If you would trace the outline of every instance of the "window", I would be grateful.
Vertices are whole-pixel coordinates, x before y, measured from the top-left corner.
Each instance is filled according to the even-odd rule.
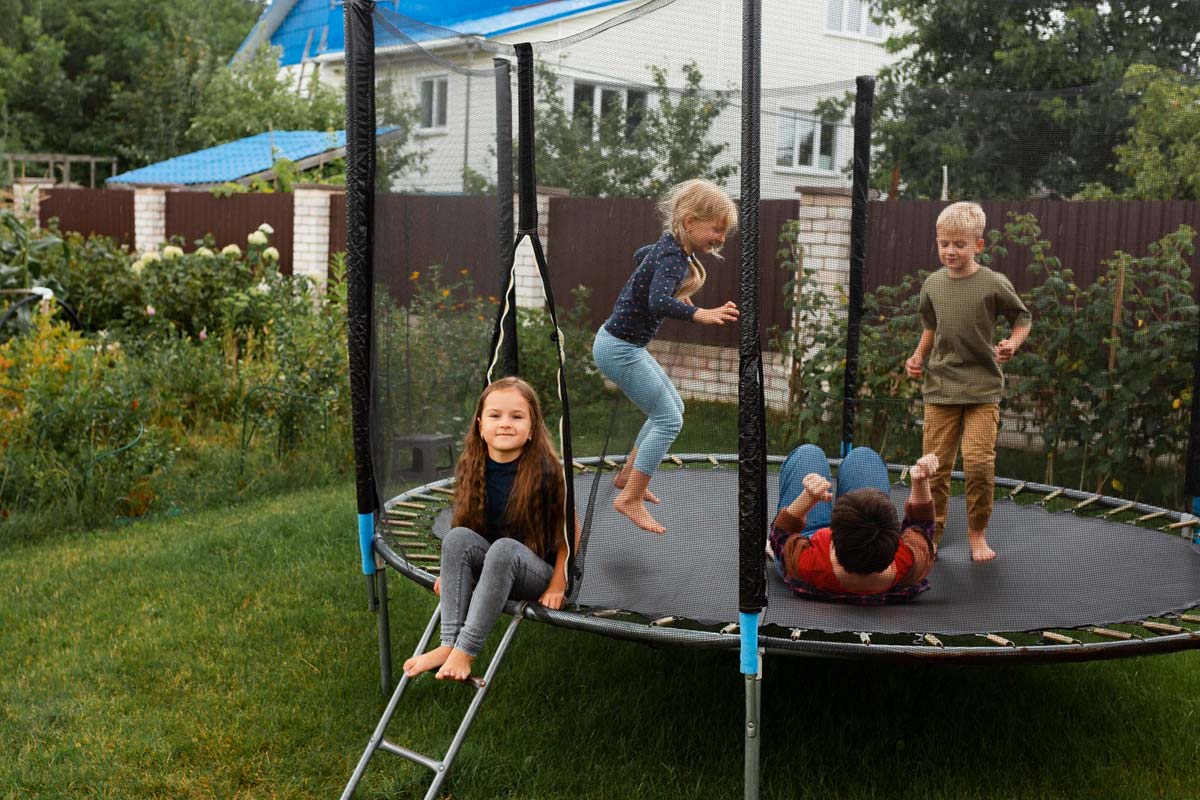
[[[419,84],[420,108],[420,129],[434,129],[447,127],[447,104],[448,78],[442,77],[421,80]]]
[[[827,31],[843,33],[880,41],[886,38],[884,28],[871,19],[871,0],[828,0]]]
[[[598,122],[594,109],[600,108],[599,120],[614,119],[621,122],[626,140],[632,139],[635,132],[645,118],[647,103],[647,91],[638,89],[626,89],[576,81],[574,85],[573,100],[573,118],[578,126],[596,135]]]
[[[833,172],[835,168],[836,158],[836,125],[796,111],[782,110],[779,116],[777,144],[776,166],[786,168],[807,168]]]

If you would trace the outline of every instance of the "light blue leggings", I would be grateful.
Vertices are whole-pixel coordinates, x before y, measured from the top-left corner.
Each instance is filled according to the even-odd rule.
[[[633,467],[646,474],[653,475],[682,427],[684,406],[683,400],[663,369],[645,348],[627,342],[609,333],[602,326],[594,339],[593,354],[596,365],[605,376],[619,387],[626,395],[648,418],[634,441],[637,453]]]

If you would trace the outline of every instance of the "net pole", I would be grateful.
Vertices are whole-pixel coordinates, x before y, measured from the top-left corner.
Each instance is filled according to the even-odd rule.
[[[1193,377],[1191,413],[1186,459],[1185,481],[1184,488],[1187,495],[1191,497],[1191,510],[1193,515],[1200,516],[1200,318],[1196,324],[1197,343],[1193,355]],[[1200,528],[1195,528],[1192,540],[1200,545]]]
[[[853,175],[852,193],[850,257],[848,283],[848,307],[846,361],[843,391],[843,424],[841,446],[841,454],[844,458],[853,447],[857,411],[858,365],[864,297],[864,280],[869,193],[871,128],[875,86],[874,76],[859,76],[856,80],[856,92],[854,120]]]
[[[759,311],[759,249],[761,57],[761,0],[743,0],[741,159],[740,191],[739,346],[738,432],[739,605],[740,660],[746,703],[744,742],[744,798],[758,800],[760,779],[760,698],[758,678],[761,670],[758,642],[759,615],[766,604],[766,580],[764,550],[766,531],[766,441]]]
[[[372,2],[365,0],[347,0],[344,7],[346,69],[345,84],[346,108],[347,341],[355,467],[358,535],[362,569],[367,582],[369,606],[376,614],[386,614],[386,597],[377,592],[373,544],[376,513],[379,507],[371,454],[370,428],[373,260],[372,228],[375,161],[374,31]],[[386,694],[391,682],[389,644],[380,629],[381,686]]]
[[[493,61],[495,69],[495,98],[497,115],[496,134],[497,171],[499,285],[505,293],[498,312],[497,328],[493,336],[493,352],[500,347],[497,361],[505,375],[519,375],[516,315],[503,313],[505,308],[516,309],[516,283],[510,280],[515,251],[513,204],[514,190],[512,140],[512,113],[511,64],[507,59],[497,58]]]

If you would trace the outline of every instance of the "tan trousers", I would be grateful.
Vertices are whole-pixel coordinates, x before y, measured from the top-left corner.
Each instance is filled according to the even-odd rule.
[[[936,453],[940,467],[931,482],[936,518],[934,541],[939,545],[944,529],[950,492],[951,474],[960,446],[963,459],[963,471],[965,475],[968,530],[981,531],[986,529],[992,512],[994,489],[995,445],[999,423],[999,406],[995,403],[968,405],[946,405],[925,403],[924,411],[923,453]]]

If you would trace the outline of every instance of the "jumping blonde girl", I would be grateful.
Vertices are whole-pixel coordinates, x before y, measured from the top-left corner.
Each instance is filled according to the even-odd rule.
[[[452,526],[442,541],[440,576],[433,587],[442,601],[440,646],[404,662],[404,673],[411,676],[436,669],[438,679],[464,680],[470,676],[471,666],[509,598],[538,601],[549,609],[561,608],[564,598],[568,551],[564,540],[565,492],[560,463],[547,430],[536,393],[525,381],[509,376],[488,385],[479,398],[457,467]]]
[[[620,490],[613,507],[643,529],[657,534],[666,530],[648,511],[644,502],[659,503],[659,499],[648,490],[649,481],[682,427],[684,403],[662,367],[645,348],[667,317],[714,325],[737,321],[740,312],[731,300],[716,308],[697,308],[690,299],[705,283],[707,272],[697,257],[700,252],[717,255],[738,218],[735,204],[717,185],[697,178],[677,185],[659,205],[665,229],[658,241],[639,248],[634,255],[635,269],[619,295],[613,311],[594,338],[593,355],[597,366],[647,417],[625,464],[613,484]]]

